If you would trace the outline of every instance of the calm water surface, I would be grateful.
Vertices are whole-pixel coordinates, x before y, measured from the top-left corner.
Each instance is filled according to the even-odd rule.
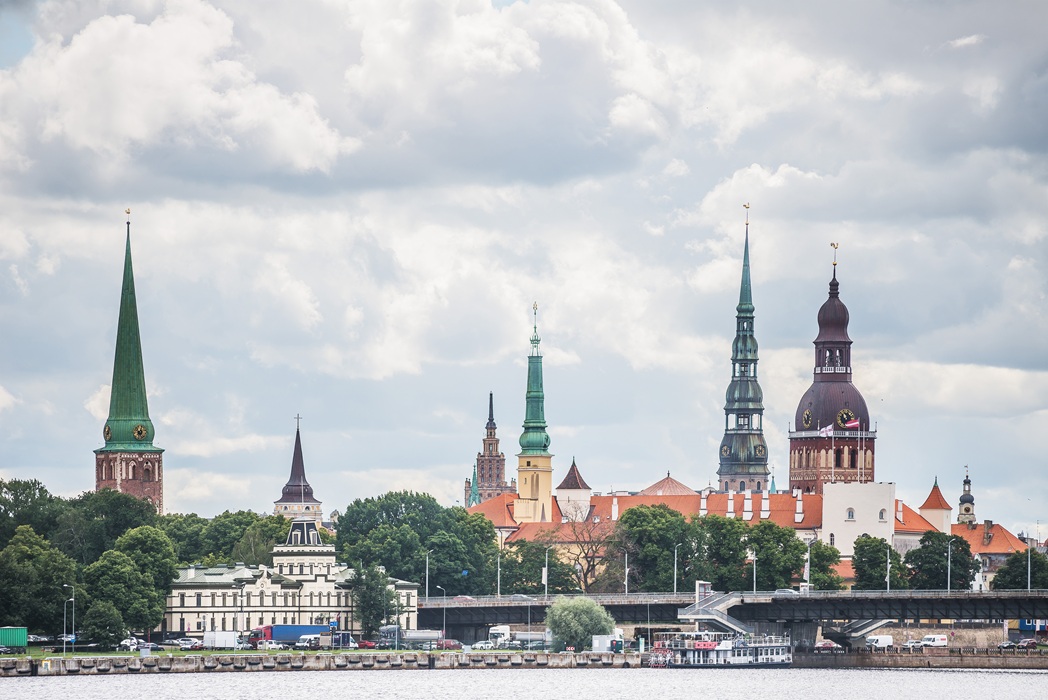
[[[780,700],[851,698],[862,700],[918,698],[925,700],[944,698],[1008,699],[1045,697],[1048,671],[916,670],[707,669],[703,670],[632,669],[479,669],[475,670],[274,672],[237,674],[204,674],[0,679],[0,699],[33,698],[91,700],[151,700],[213,698],[228,700],[265,700],[286,698],[339,699],[359,696],[369,700],[419,698],[506,700],[614,699],[649,700],[761,698]]]

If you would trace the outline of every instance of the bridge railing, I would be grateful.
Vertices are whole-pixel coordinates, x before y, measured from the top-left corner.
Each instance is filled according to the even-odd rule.
[[[575,594],[525,595],[521,594],[496,596],[442,596],[418,597],[419,608],[464,607],[520,606],[532,605],[537,606],[546,606],[551,604],[558,598],[589,598],[603,605],[642,605],[646,603],[656,604],[675,603],[673,604],[692,603],[696,600],[694,593],[651,593],[644,592],[625,594]]]

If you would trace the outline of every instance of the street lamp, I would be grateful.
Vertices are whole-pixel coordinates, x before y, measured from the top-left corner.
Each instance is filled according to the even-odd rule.
[[[890,543],[886,542],[886,575],[885,579],[886,583],[886,592],[890,592],[890,573],[891,563],[890,559],[891,545]]]
[[[442,590],[443,594],[443,610],[442,635],[442,639],[446,639],[446,607],[447,597],[446,590],[443,586],[437,585],[435,587]]]
[[[674,564],[673,587],[673,593],[676,594],[677,592],[678,580],[678,549],[684,543],[678,543],[674,548]]]
[[[76,630],[75,617],[75,585],[67,584],[63,584],[63,588],[71,588],[72,596],[69,602],[72,602],[72,630],[71,647],[72,653],[75,657]]]
[[[629,593],[628,586],[629,568],[628,563],[628,550],[625,554],[625,563],[624,567],[625,571],[624,576],[624,587],[625,585],[624,593],[627,598]]]
[[[755,547],[751,551],[752,557],[753,579],[753,592],[756,593],[757,591],[757,553]]]
[[[545,549],[545,563],[543,571],[543,580],[545,588],[544,593],[544,597],[548,603],[548,580],[549,576],[548,563],[548,554],[552,546],[550,546]]]
[[[497,551],[497,582],[496,597],[501,597],[501,546]]]
[[[433,550],[429,550],[425,552],[426,558],[426,563],[425,578],[426,584],[425,586],[427,603],[429,596],[429,556]]]
[[[63,609],[63,639],[62,637],[63,645],[63,657],[66,653],[66,645],[68,637],[67,629],[66,616],[68,604],[73,599],[65,599]]]
[[[233,584],[232,588],[238,591],[240,612],[239,616],[240,620],[239,624],[234,618],[234,631],[238,632],[234,646],[234,654],[236,654],[240,645],[244,630],[240,628],[247,626],[243,618],[244,602],[244,589],[245,583]]]
[[[947,592],[950,592],[952,587],[951,575],[952,563],[952,537],[948,537],[947,543],[948,545],[947,568]]]

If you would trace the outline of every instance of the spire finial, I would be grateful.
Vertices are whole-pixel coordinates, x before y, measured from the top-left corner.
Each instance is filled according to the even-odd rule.
[[[839,243],[835,242],[831,242],[830,247],[834,249],[833,260],[833,266],[836,267],[837,263],[837,250],[839,247]]]
[[[533,304],[533,334],[530,340],[532,347],[532,355],[538,355],[538,347],[540,343],[540,338],[537,332],[537,315],[538,305],[536,300]]]
[[[130,215],[131,211],[130,208],[126,208],[125,213],[127,217],[127,230],[129,236],[130,228]]]
[[[294,418],[296,421],[296,430],[297,432],[300,428],[300,422],[302,418],[298,413]]]
[[[748,211],[750,207],[750,203],[744,203],[743,206],[746,211],[746,218],[745,223],[748,230]]]

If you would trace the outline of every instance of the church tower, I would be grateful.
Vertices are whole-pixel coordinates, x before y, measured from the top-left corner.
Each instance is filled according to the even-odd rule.
[[[323,520],[322,503],[314,497],[313,490],[305,476],[304,463],[300,434],[300,426],[297,425],[291,470],[288,482],[283,488],[280,499],[274,502],[274,515],[281,515],[293,520],[300,518],[309,518],[320,524]],[[296,421],[300,421],[300,417],[296,416]]]
[[[482,450],[476,456],[473,480],[465,480],[464,503],[474,505],[505,493],[512,493],[516,491],[516,482],[507,485],[505,471],[505,455],[500,450],[493,410],[493,393],[489,391],[489,414],[485,429],[485,436],[482,443]]]
[[[851,348],[852,342],[848,335],[849,312],[839,297],[839,283],[836,278],[836,245],[831,243],[835,250],[833,269],[828,298],[818,312],[819,333],[815,341],[815,362],[813,383],[800,400],[795,416],[794,430],[790,432],[790,488],[821,495],[824,482],[872,482],[874,478],[874,445],[876,431],[870,429],[869,413],[864,398],[852,382]]]
[[[531,340],[532,349],[528,361],[528,368],[524,430],[519,439],[521,451],[518,455],[518,498],[515,504],[514,517],[519,522],[549,522],[551,518],[552,500],[552,455],[548,450],[550,439],[546,429],[547,425],[544,416],[544,394],[542,372],[542,357],[539,352],[540,337],[537,332],[537,301],[533,306],[535,318]]]
[[[736,337],[733,343],[732,362],[732,377],[726,392],[725,417],[725,432],[721,443],[718,476],[719,486],[724,490],[748,490],[761,491],[767,488],[769,475],[767,449],[762,427],[763,411],[763,394],[757,378],[758,346],[754,333],[754,307],[752,300],[748,246],[748,204],[740,296],[737,311]]]
[[[974,498],[971,492],[971,484],[966,465],[966,474],[963,483],[963,492],[959,500],[959,510],[957,518],[957,523],[963,523],[972,524],[976,522],[976,517],[974,509]]]
[[[128,215],[122,288],[119,312],[109,415],[103,429],[104,447],[95,450],[96,489],[109,488],[150,501],[159,513],[163,513],[163,449],[153,446],[154,426],[149,418],[130,244],[130,209]]]

